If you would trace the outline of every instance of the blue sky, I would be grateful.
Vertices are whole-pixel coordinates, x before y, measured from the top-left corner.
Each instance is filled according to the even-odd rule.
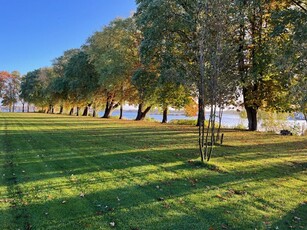
[[[62,55],[64,51],[73,48],[79,48],[86,40],[91,35],[117,17],[129,17],[136,9],[136,5],[134,0],[0,0],[0,71],[5,70],[10,71],[17,70],[23,74],[41,67],[50,66],[53,59]]]

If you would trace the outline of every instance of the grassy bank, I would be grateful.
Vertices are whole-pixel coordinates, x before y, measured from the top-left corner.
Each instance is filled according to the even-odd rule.
[[[254,132],[225,130],[224,146],[215,149],[210,165],[203,165],[199,163],[197,148],[197,129],[192,126],[161,125],[156,123],[111,120],[38,114],[18,114],[0,113],[0,221],[1,229],[128,229],[256,229],[302,229],[307,228],[307,173],[307,137],[285,136]]]

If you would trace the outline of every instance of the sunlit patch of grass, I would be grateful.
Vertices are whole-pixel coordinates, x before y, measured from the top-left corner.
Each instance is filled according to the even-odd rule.
[[[225,134],[224,145],[215,148],[210,163],[200,164],[197,149],[197,128],[192,126],[161,125],[157,123],[109,119],[95,119],[87,117],[75,117],[39,114],[18,114],[0,113],[0,217],[1,229],[137,229],[269,229],[303,229],[307,227],[306,215],[307,211],[307,137],[283,136],[265,133],[230,130],[222,130]]]

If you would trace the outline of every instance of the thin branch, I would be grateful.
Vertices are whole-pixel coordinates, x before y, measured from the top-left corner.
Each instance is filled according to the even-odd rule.
[[[307,13],[307,9],[305,7],[301,5],[302,2],[301,1],[291,0],[294,4],[301,8],[305,13]]]

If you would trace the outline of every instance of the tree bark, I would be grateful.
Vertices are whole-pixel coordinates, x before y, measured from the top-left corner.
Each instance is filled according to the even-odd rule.
[[[122,119],[123,117],[123,106],[121,102],[120,109],[120,114],[119,119]]]
[[[167,123],[167,122],[168,108],[166,108],[168,107],[164,108],[163,112],[163,116],[162,123]]]
[[[107,101],[106,104],[105,110],[104,114],[102,118],[110,118],[111,112],[111,104],[110,106],[111,102]]]
[[[72,107],[69,113],[69,115],[73,115],[74,108]]]
[[[25,111],[25,103],[22,103],[22,113],[26,112]]]
[[[113,101],[109,102],[111,101],[107,101],[105,110],[104,114],[102,118],[110,118],[111,115],[114,109],[118,107],[119,105],[118,103],[116,104],[115,105]]]
[[[203,99],[200,97],[199,96],[198,103],[198,117],[196,126],[200,126],[202,120],[203,122],[205,119],[205,111],[204,107],[205,108]]]
[[[79,116],[79,112],[80,108],[78,107],[77,106],[76,112],[76,116]]]
[[[256,131],[257,129],[257,116],[258,108],[257,104],[249,102],[248,90],[252,92],[255,92],[257,89],[257,85],[254,85],[252,88],[248,89],[245,87],[243,87],[243,91],[244,105],[245,108],[247,113],[248,125],[248,130],[251,131]]]
[[[88,107],[87,105],[84,109],[82,116],[88,116]]]
[[[27,107],[27,111],[29,114],[30,110],[30,106],[28,102]]]
[[[141,102],[138,107],[138,109],[137,116],[135,120],[140,120],[142,113],[143,105]]]
[[[96,110],[97,109],[93,108],[93,112],[92,117],[96,117]]]
[[[246,113],[247,111],[248,125],[248,129],[251,131],[256,131],[257,129],[257,109],[256,109],[253,107],[245,105]]]
[[[148,106],[143,112],[143,103],[139,104],[139,106],[137,116],[135,120],[144,120],[147,114],[150,110],[152,106]]]
[[[62,114],[63,112],[63,106],[61,104],[59,114]]]

